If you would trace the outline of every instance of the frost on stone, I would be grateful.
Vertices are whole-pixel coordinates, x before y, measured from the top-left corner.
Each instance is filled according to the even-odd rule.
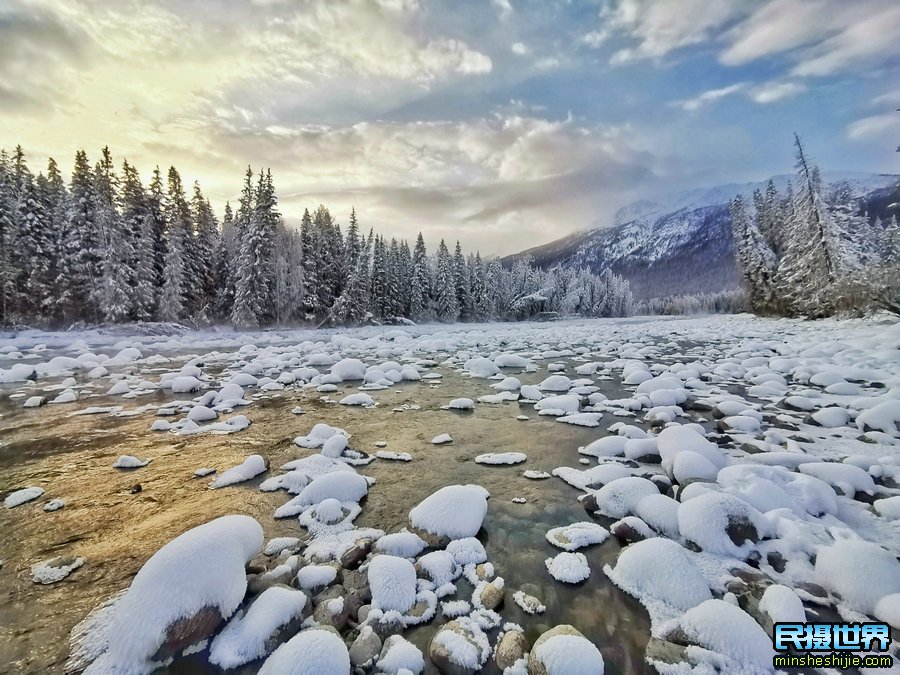
[[[400,453],[392,451],[379,450],[374,454],[377,458],[390,461],[410,462],[414,458],[408,453]]]
[[[577,553],[563,552],[552,558],[545,559],[545,566],[552,577],[558,581],[572,584],[581,582],[587,579],[590,575],[590,569],[585,556],[581,553]]]
[[[211,489],[216,489],[224,487],[249,480],[262,473],[268,469],[268,463],[266,459],[260,455],[251,455],[239,465],[231,468],[220,474],[214,479],[210,486]]]
[[[655,483],[647,479],[635,476],[626,476],[610,481],[594,493],[598,507],[598,511],[607,517],[616,518],[622,518],[632,513],[642,498],[660,493]]]
[[[377,672],[389,675],[404,675],[409,674],[416,675],[422,672],[425,666],[424,657],[420,649],[400,635],[394,635],[387,638],[381,653],[376,663]]]
[[[583,636],[579,635],[557,634],[536,645],[534,651],[534,656],[544,668],[547,675],[604,675],[604,661],[602,655],[595,645]]]
[[[404,558],[382,554],[374,557],[369,564],[367,572],[372,595],[372,607],[385,611],[397,611],[404,614],[414,605],[416,598],[416,574],[413,564]]]
[[[443,487],[422,501],[410,511],[409,518],[413,527],[435,535],[452,539],[459,539],[475,536],[480,529],[487,510],[488,491],[479,485],[454,485]]]
[[[553,545],[566,551],[573,551],[591,545],[603,543],[611,535],[607,529],[594,522],[582,521],[567,526],[554,528],[547,532],[546,539]]]
[[[191,621],[206,629],[205,635],[196,635],[196,640],[208,636],[224,620],[231,616],[244,598],[247,584],[245,565],[256,555],[263,543],[263,528],[252,518],[241,515],[221,517],[183,533],[165,545],[144,564],[127,590],[114,601],[104,605],[73,631],[73,663],[91,664],[85,672],[89,675],[112,672],[150,672],[162,661],[189,645],[171,642],[171,629]]]
[[[267,589],[254,600],[243,614],[233,617],[210,645],[210,662],[224,669],[234,668],[267,655],[267,644],[279,628],[301,616],[307,602],[307,596],[300,591],[281,586],[275,586]]]

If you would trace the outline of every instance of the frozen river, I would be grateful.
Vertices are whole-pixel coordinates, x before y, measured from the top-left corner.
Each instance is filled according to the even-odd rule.
[[[422,652],[424,673],[469,656],[465,651],[429,658],[443,626],[469,602],[462,630],[483,672],[501,672],[491,651],[506,633],[521,632],[529,646],[554,626],[570,625],[600,653],[607,673],[636,673],[723,663],[734,672],[764,671],[765,659],[747,656],[776,621],[797,617],[900,620],[900,490],[900,326],[888,321],[800,322],[740,316],[358,329],[345,331],[191,332],[160,336],[25,332],[0,339],[0,496],[8,507],[0,510],[0,672],[63,672],[70,653],[69,634],[97,606],[127,588],[146,561],[175,537],[223,515],[242,514],[258,521],[266,541],[297,538],[283,553],[248,555],[250,586],[233,622],[269,587],[297,589],[309,598],[294,628],[273,624],[264,652],[239,667],[256,673],[267,654],[303,628],[333,625],[349,648],[374,629],[381,645],[396,633]],[[448,545],[435,539],[469,508],[438,513],[433,528],[411,521],[409,512],[441,487],[478,484],[491,495],[475,536],[493,570],[458,559],[451,592],[424,571],[421,557]],[[77,669],[96,657],[127,672],[146,672],[152,665],[139,646],[163,644],[166,622],[148,606],[144,636],[79,631]],[[366,578],[370,563],[379,553],[416,562],[415,604],[400,628],[388,626],[378,579]],[[333,493],[345,510],[340,523],[310,524],[323,500],[303,500],[303,490],[334,469],[367,477],[364,496]],[[192,648],[161,660],[171,672],[218,672],[215,635],[227,617]],[[347,549],[408,527],[422,535],[420,549],[364,548],[359,559],[348,563]],[[296,572],[330,563],[339,574],[324,587],[304,588]],[[586,522],[597,543],[547,539],[548,531]],[[752,630],[723,643],[711,626],[746,618]],[[493,465],[473,461],[489,453],[523,453],[522,463]],[[841,578],[866,566],[878,597]],[[363,670],[385,669],[407,651],[383,649]],[[481,606],[486,586],[499,576],[502,605]],[[243,480],[210,490],[218,475],[243,464]],[[841,543],[873,547],[865,560],[848,561]],[[545,610],[529,614],[514,598],[518,591],[540,601]],[[559,569],[583,564],[589,576],[572,584]],[[324,437],[347,436],[338,446],[309,439],[316,424]],[[677,556],[644,545],[653,539],[677,546]],[[273,517],[292,498],[300,504],[292,517]],[[140,460],[139,468],[113,468],[122,455]],[[156,593],[166,596],[165,574],[178,578],[176,566],[163,574]],[[260,473],[247,459],[256,454],[269,466]],[[667,574],[689,589],[673,593]],[[408,454],[410,461],[389,460],[384,453]],[[309,462],[283,466],[319,454],[315,471]],[[618,564],[625,545],[635,554]],[[135,649],[108,649],[132,641]],[[453,441],[433,444],[444,433]]]

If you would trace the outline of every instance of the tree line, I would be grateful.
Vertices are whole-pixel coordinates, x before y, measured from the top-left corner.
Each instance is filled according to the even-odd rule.
[[[237,204],[225,203],[221,223],[197,181],[188,189],[176,168],[155,169],[145,187],[136,168],[125,159],[118,170],[107,147],[93,167],[83,149],[77,152],[68,184],[52,157],[45,172],[32,173],[20,146],[11,152],[0,150],[0,323],[60,326],[101,322],[160,321],[191,324],[230,323],[239,328],[298,325],[519,320],[547,315],[626,316],[635,309],[628,282],[612,272],[597,276],[583,269],[538,270],[528,258],[505,268],[498,259],[485,260],[477,253],[465,255],[458,241],[452,251],[442,239],[435,253],[429,254],[421,232],[413,243],[362,231],[354,208],[344,229],[324,205],[303,213],[299,229],[287,226],[279,210],[271,170],[246,170]]]
[[[756,313],[815,318],[878,307],[900,314],[900,231],[895,214],[886,220],[870,217],[845,183],[824,187],[818,168],[809,161],[799,138],[795,135],[795,176],[782,195],[771,180],[765,191],[755,190],[750,205],[739,195],[731,202],[730,211],[737,258],[743,277],[749,308]]]

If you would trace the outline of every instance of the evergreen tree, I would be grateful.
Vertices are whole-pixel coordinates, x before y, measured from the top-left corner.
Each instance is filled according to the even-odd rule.
[[[131,255],[126,272],[128,276],[128,295],[133,319],[144,321],[151,318],[154,310],[157,290],[156,282],[155,255],[157,244],[155,240],[155,228],[152,215],[148,209],[146,195],[136,168],[125,160],[123,164],[120,199],[121,209],[122,235],[130,240]]]
[[[193,224],[195,261],[192,282],[196,288],[197,303],[201,317],[207,317],[212,314],[215,300],[217,283],[216,274],[215,253],[218,248],[218,224],[209,201],[205,198],[198,182],[195,182],[193,197],[191,203],[191,212]]]
[[[419,231],[412,257],[412,269],[410,281],[410,304],[409,317],[414,321],[418,322],[426,319],[428,315],[430,292],[430,277],[427,253],[422,233]]]
[[[97,296],[100,277],[100,248],[101,240],[96,217],[97,200],[94,181],[86,153],[80,149],[76,154],[74,166],[71,177],[60,255],[59,278],[56,284],[60,292],[58,302],[63,320],[88,317],[99,319],[99,314],[93,300]]]
[[[453,266],[453,261],[444,240],[441,240],[437,255],[435,280],[434,299],[437,319],[442,322],[453,323],[459,318],[459,308],[456,291],[456,284]]]
[[[217,291],[215,305],[215,315],[219,318],[230,318],[235,296],[235,284],[237,273],[237,261],[240,245],[230,203],[226,202],[222,224],[222,229],[215,255],[216,259],[215,277],[217,281]]]
[[[318,233],[314,226],[309,211],[305,208],[301,223],[301,245],[304,291],[304,311],[309,317],[314,319],[322,314],[324,310],[319,301],[319,262],[321,258],[321,248]]]
[[[459,318],[464,321],[472,319],[473,313],[469,274],[469,270],[459,241],[457,239],[453,261],[453,270],[455,291],[459,310]]]

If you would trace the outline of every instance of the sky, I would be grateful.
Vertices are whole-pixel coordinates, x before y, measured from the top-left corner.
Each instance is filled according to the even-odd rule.
[[[104,145],[139,168],[145,182],[154,166],[176,165],[186,183],[198,180],[218,211],[238,194],[244,168],[271,167],[286,223],[297,227],[303,208],[325,203],[343,224],[355,206],[362,227],[400,238],[449,239],[487,255],[513,253],[591,226],[610,226],[618,209],[634,201],[683,189],[758,179],[792,170],[792,132],[800,133],[809,154],[826,170],[899,173],[900,163],[900,4],[893,0],[281,0],[0,0],[0,147],[23,146],[35,171],[52,155],[67,170],[80,147],[95,161]]]

